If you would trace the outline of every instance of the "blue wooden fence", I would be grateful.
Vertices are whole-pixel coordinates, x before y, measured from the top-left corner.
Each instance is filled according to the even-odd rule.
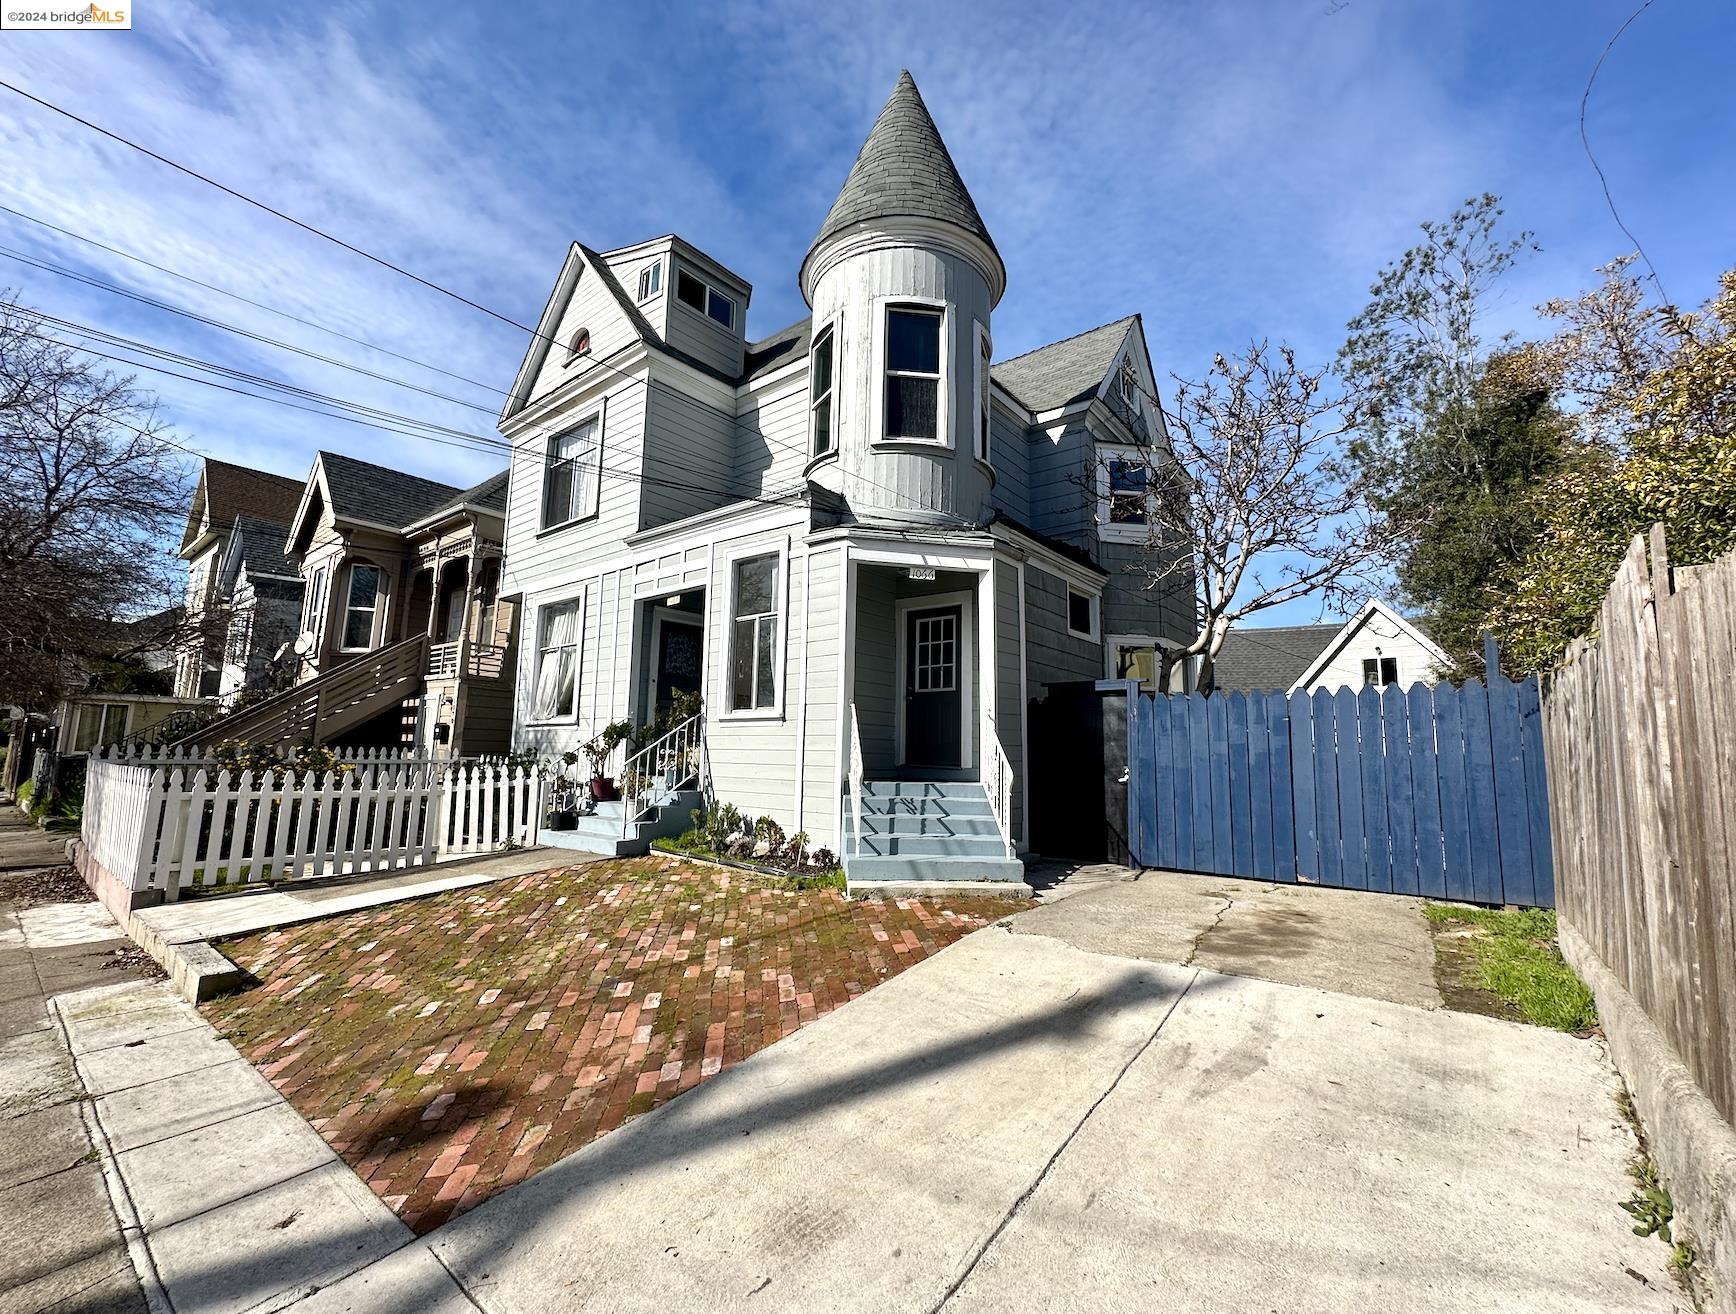
[[[1136,695],[1129,712],[1129,847],[1138,865],[1497,904],[1555,905],[1538,683],[1534,677],[1517,683],[1495,673],[1491,682],[1291,694]]]

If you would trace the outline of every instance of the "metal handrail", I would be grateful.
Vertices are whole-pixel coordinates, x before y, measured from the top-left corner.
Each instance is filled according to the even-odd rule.
[[[645,809],[657,789],[674,790],[690,780],[697,781],[701,778],[703,750],[703,715],[703,711],[679,724],[659,738],[626,759],[620,778],[622,801],[622,836]]]
[[[848,774],[844,784],[850,816],[850,828],[841,845],[842,855],[849,855],[853,843],[859,852],[861,840],[861,795],[865,770],[856,709],[853,701],[848,705],[847,716],[849,739],[849,753]]]
[[[1012,780],[1012,766],[1000,740],[992,715],[985,711],[982,724],[982,738],[984,746],[984,784],[995,820],[1000,829],[1007,857],[1013,858],[1017,856],[1016,846],[1013,841],[1010,821]]]

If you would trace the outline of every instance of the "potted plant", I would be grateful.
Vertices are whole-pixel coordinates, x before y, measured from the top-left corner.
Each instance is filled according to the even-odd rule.
[[[550,789],[550,829],[564,831],[576,829],[579,812],[576,784],[557,770]],[[569,753],[564,755],[568,766],[576,759],[576,755]]]
[[[582,746],[582,751],[591,764],[590,792],[592,799],[598,802],[611,801],[618,797],[614,780],[602,774],[609,759],[619,745],[632,737],[634,728],[630,722],[622,720],[606,725],[595,737]]]

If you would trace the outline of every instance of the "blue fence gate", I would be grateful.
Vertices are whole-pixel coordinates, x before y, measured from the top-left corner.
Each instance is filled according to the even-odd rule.
[[[1515,683],[1498,674],[1491,663],[1491,682],[1291,694],[1136,695],[1129,705],[1128,846],[1136,865],[1487,903],[1553,907],[1554,888],[1538,684],[1534,677]]]

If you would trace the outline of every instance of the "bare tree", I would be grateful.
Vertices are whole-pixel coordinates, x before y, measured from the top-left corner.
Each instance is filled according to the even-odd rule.
[[[169,436],[154,399],[126,379],[101,370],[47,333],[38,317],[9,297],[0,296],[0,661],[0,702],[46,706],[100,665],[194,641],[170,607],[178,591],[176,563],[164,540],[187,506],[188,484],[185,455]],[[156,612],[155,624],[128,624]]]
[[[1200,381],[1177,380],[1173,400],[1161,402],[1171,450],[1153,449],[1131,459],[1122,451],[1106,459],[1110,520],[1145,525],[1139,560],[1126,569],[1144,576],[1149,590],[1186,583],[1197,588],[1196,629],[1188,643],[1159,651],[1159,688],[1167,688],[1176,663],[1199,658],[1198,688],[1211,689],[1215,663],[1229,629],[1262,611],[1312,594],[1327,608],[1355,603],[1366,593],[1394,532],[1389,520],[1370,511],[1360,477],[1340,458],[1344,439],[1358,421],[1355,405],[1327,392],[1327,372],[1304,370],[1288,347],[1272,348],[1262,340],[1238,356],[1218,356]]]

